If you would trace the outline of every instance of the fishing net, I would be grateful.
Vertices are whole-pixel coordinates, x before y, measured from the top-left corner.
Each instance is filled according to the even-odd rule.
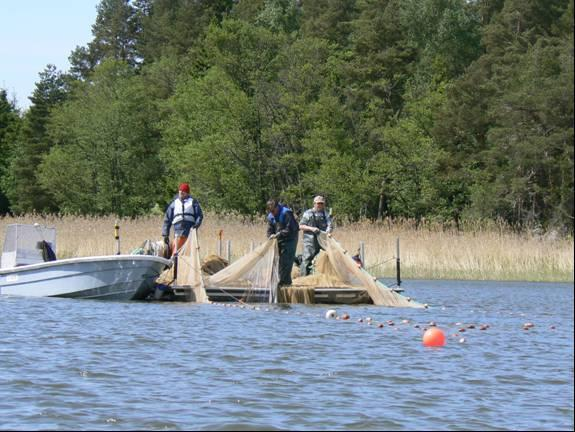
[[[222,289],[243,287],[249,295],[249,290],[268,290],[270,302],[296,303],[315,304],[315,288],[358,288],[366,291],[366,296],[359,296],[358,301],[365,301],[368,296],[375,305],[398,307],[411,307],[420,308],[424,306],[403,296],[382,284],[362,268],[358,267],[356,262],[335,239],[322,232],[318,236],[318,241],[324,250],[319,255],[315,264],[315,274],[294,279],[291,287],[282,287],[276,295],[278,280],[278,252],[276,240],[269,240],[236,262],[206,279],[208,287]]]
[[[199,249],[196,231],[194,229],[191,235],[178,253],[177,276],[174,281],[174,269],[169,269],[160,276],[157,283],[173,284],[180,286],[190,286],[192,293],[192,301],[202,302],[207,300],[206,290],[219,290],[233,297],[239,292],[238,300],[310,304],[315,303],[316,288],[354,288],[364,290],[366,295],[360,295],[351,302],[363,302],[371,300],[375,305],[420,308],[424,306],[403,296],[384,285],[362,268],[358,267],[357,263],[336,240],[322,232],[318,236],[318,240],[323,250],[318,256],[315,263],[315,273],[309,276],[294,278],[292,286],[279,288],[279,253],[276,239],[267,240],[252,251],[230,265],[219,256],[208,256],[200,266]]]
[[[169,286],[176,286],[180,288],[188,289],[188,300],[201,303],[208,301],[208,297],[205,289],[200,259],[199,246],[197,231],[193,229],[186,241],[177,252],[177,259],[173,265],[162,273],[156,281],[157,284]]]
[[[424,308],[422,304],[412,301],[389,288],[384,285],[362,268],[358,267],[358,265],[342,246],[333,238],[322,232],[318,236],[319,243],[326,252],[329,263],[321,263],[321,269],[326,272],[330,279],[337,278],[346,285],[365,289],[375,305],[395,307],[405,307]]]
[[[277,239],[269,239],[231,265],[208,277],[206,283],[209,288],[217,288],[223,290],[227,288],[244,288],[242,298],[245,300],[258,294],[264,291],[268,293],[268,299],[270,303],[274,303],[278,300],[277,291],[279,280],[278,266],[279,262],[279,257],[277,243]]]
[[[281,287],[279,294],[279,303],[304,304],[315,304],[315,286],[290,286],[288,287]]]
[[[328,253],[323,250],[316,256],[314,267],[314,273],[303,277],[299,276],[299,268],[298,271],[298,276],[293,279],[291,286],[298,287],[346,288],[353,288],[362,284],[358,281],[354,280],[355,284],[349,283],[345,281],[345,278],[341,278],[338,274],[331,262]]]

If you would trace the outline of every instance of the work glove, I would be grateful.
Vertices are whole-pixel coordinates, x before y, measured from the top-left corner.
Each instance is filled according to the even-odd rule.
[[[169,245],[170,241],[169,240],[169,236],[163,236],[163,240],[166,245]]]

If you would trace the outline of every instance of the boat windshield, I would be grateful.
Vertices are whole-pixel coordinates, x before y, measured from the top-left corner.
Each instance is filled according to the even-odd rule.
[[[7,225],[0,264],[0,268],[11,268],[23,265],[39,263],[55,259],[56,243],[56,232],[55,228],[50,228],[37,224],[32,225],[24,224],[12,224]]]

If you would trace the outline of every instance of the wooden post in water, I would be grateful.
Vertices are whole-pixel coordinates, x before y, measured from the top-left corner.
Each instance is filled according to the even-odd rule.
[[[227,240],[226,255],[226,256],[228,263],[231,263],[231,240]]]
[[[400,287],[401,283],[400,259],[400,241],[399,236],[396,241],[396,270],[397,286]]]
[[[365,244],[362,240],[360,243],[359,250],[360,259],[363,267],[365,268],[366,267],[365,258]]]
[[[217,248],[216,252],[218,256],[222,257],[222,246],[223,230],[220,229],[218,233]]]
[[[116,254],[119,255],[120,255],[120,246],[119,227],[119,223],[117,219],[115,222],[114,232],[116,248]]]

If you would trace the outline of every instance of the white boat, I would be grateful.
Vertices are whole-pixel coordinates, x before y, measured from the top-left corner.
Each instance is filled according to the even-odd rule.
[[[16,224],[7,226],[6,239],[4,244],[0,269],[0,295],[9,295],[43,297],[59,297],[122,300],[136,300],[146,298],[153,290],[155,280],[162,270],[170,264],[169,260],[160,257],[143,255],[118,255],[87,257],[47,261],[54,258],[55,253],[45,253],[55,250],[55,231],[36,225],[27,225]]]

